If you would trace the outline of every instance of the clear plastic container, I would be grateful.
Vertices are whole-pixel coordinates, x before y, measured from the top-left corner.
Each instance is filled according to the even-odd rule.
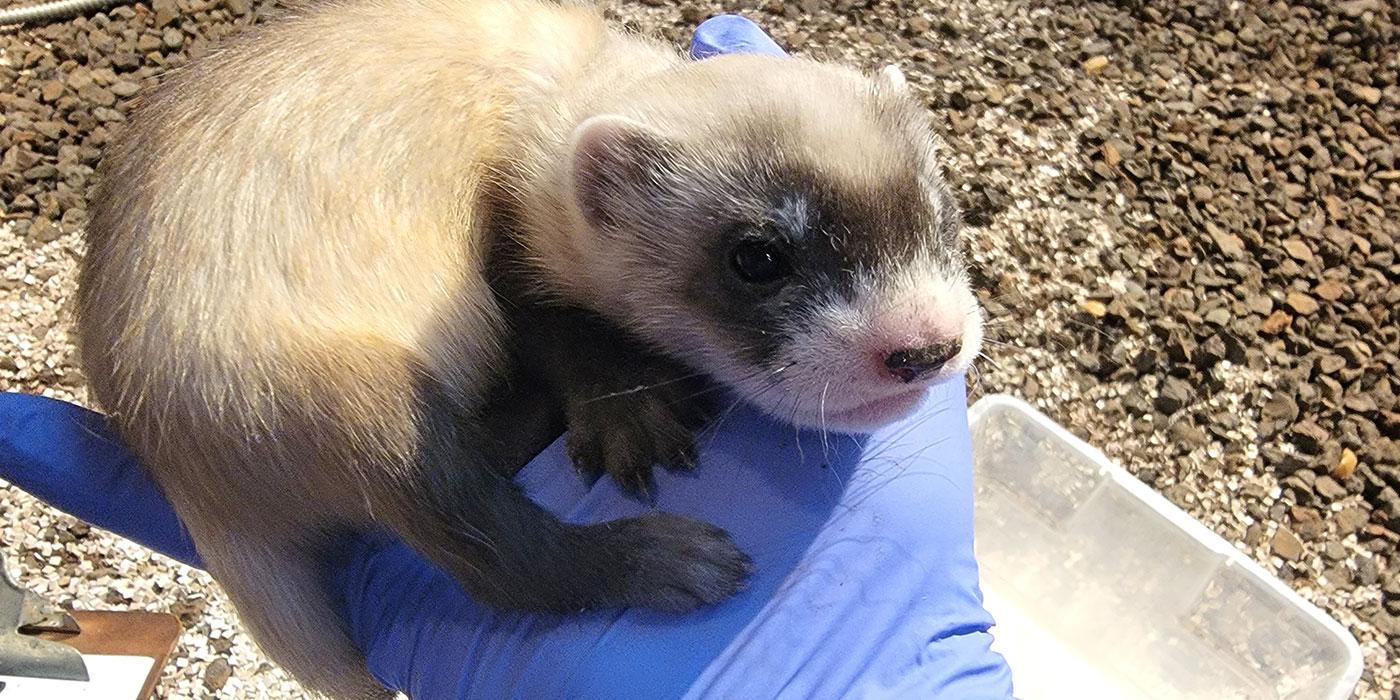
[[[987,607],[997,621],[995,646],[1010,662],[1018,696],[1028,700],[1043,698],[1261,699],[1338,700],[1351,697],[1362,670],[1359,646],[1346,630],[1213,532],[1029,405],[1012,397],[996,395],[981,399],[969,410],[976,464],[976,544]]]

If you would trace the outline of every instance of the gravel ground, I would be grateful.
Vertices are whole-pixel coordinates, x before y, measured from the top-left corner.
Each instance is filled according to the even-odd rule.
[[[746,11],[794,51],[866,65],[899,62],[947,138],[948,168],[968,210],[970,245],[994,324],[976,391],[1006,391],[1029,399],[1251,555],[1348,627],[1361,643],[1367,663],[1358,698],[1399,698],[1396,669],[1400,661],[1400,434],[1396,238],[1400,233],[1399,6],[1385,0],[1283,3],[1235,1],[1049,3],[1020,1],[680,3],[653,0],[640,4],[607,3],[616,18],[682,43],[695,23],[718,11]],[[71,342],[69,307],[92,166],[132,96],[218,39],[256,21],[274,4],[251,0],[159,0],[0,38],[0,388],[86,401]],[[76,607],[159,609],[179,613],[187,631],[160,687],[160,697],[292,698],[304,695],[252,649],[210,579],[43,506],[11,487],[0,492],[0,541],[24,584]]]

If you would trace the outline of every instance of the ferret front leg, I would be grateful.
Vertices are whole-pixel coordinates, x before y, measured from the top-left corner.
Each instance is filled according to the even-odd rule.
[[[566,442],[570,458],[581,471],[592,475],[609,474],[621,487],[635,494],[648,493],[652,468],[656,463],[675,470],[693,467],[696,455],[694,435],[708,417],[707,379],[645,348],[642,344],[595,314],[575,308],[541,307],[522,312],[518,327],[524,357],[545,377],[563,402],[568,430]]]
[[[372,489],[377,517],[422,554],[456,578],[477,601],[502,609],[560,612],[634,606],[681,612],[727,598],[741,587],[751,568],[751,561],[719,527],[664,512],[586,525],[563,522],[529,499],[510,478],[482,463],[483,455],[473,448],[485,438],[484,426],[459,413],[429,381],[419,387],[418,437],[410,470],[391,488]]]
[[[649,357],[641,353],[623,360],[620,366],[640,370],[635,373],[607,372],[565,387],[566,419],[569,431],[566,442],[570,458],[581,471],[595,475],[606,472],[625,489],[635,494],[648,494],[652,467],[658,464],[670,469],[691,469],[696,461],[695,433],[703,425],[706,413],[696,395],[704,391],[703,385],[688,378],[684,369],[669,367],[664,363],[648,364]]]

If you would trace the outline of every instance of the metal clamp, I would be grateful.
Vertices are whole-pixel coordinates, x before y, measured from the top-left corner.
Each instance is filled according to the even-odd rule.
[[[14,581],[4,563],[4,556],[0,553],[0,675],[79,681],[89,681],[89,675],[81,653],[66,644],[39,639],[31,635],[43,632],[75,634],[80,631],[77,623],[71,616],[31,591],[22,588]]]

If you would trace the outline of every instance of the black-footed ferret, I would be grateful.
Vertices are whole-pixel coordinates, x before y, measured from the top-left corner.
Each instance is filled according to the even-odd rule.
[[[978,350],[982,315],[968,286],[956,239],[958,212],[936,169],[926,116],[895,70],[874,77],[806,60],[734,54],[690,63],[668,47],[609,29],[591,9],[529,0],[348,0],[311,5],[173,74],[147,99],[106,154],[93,203],[78,297],[83,364],[93,392],[186,521],[202,556],[263,648],[309,687],[343,698],[380,696],[323,588],[319,569],[328,538],[343,530],[386,526],[491,606],[565,611],[624,605],[680,610],[723,599],[740,586],[749,562],[721,530],[662,512],[596,526],[563,524],[528,500],[476,447],[491,440],[482,402],[510,361],[538,369],[565,399],[573,458],[635,486],[655,463],[681,458],[689,439],[682,411],[647,392],[627,393],[643,372],[672,377],[700,371],[784,420],[831,429],[869,428],[908,413],[932,381],[964,370]],[[599,410],[602,394],[626,410]],[[496,292],[522,304],[505,310]]]

